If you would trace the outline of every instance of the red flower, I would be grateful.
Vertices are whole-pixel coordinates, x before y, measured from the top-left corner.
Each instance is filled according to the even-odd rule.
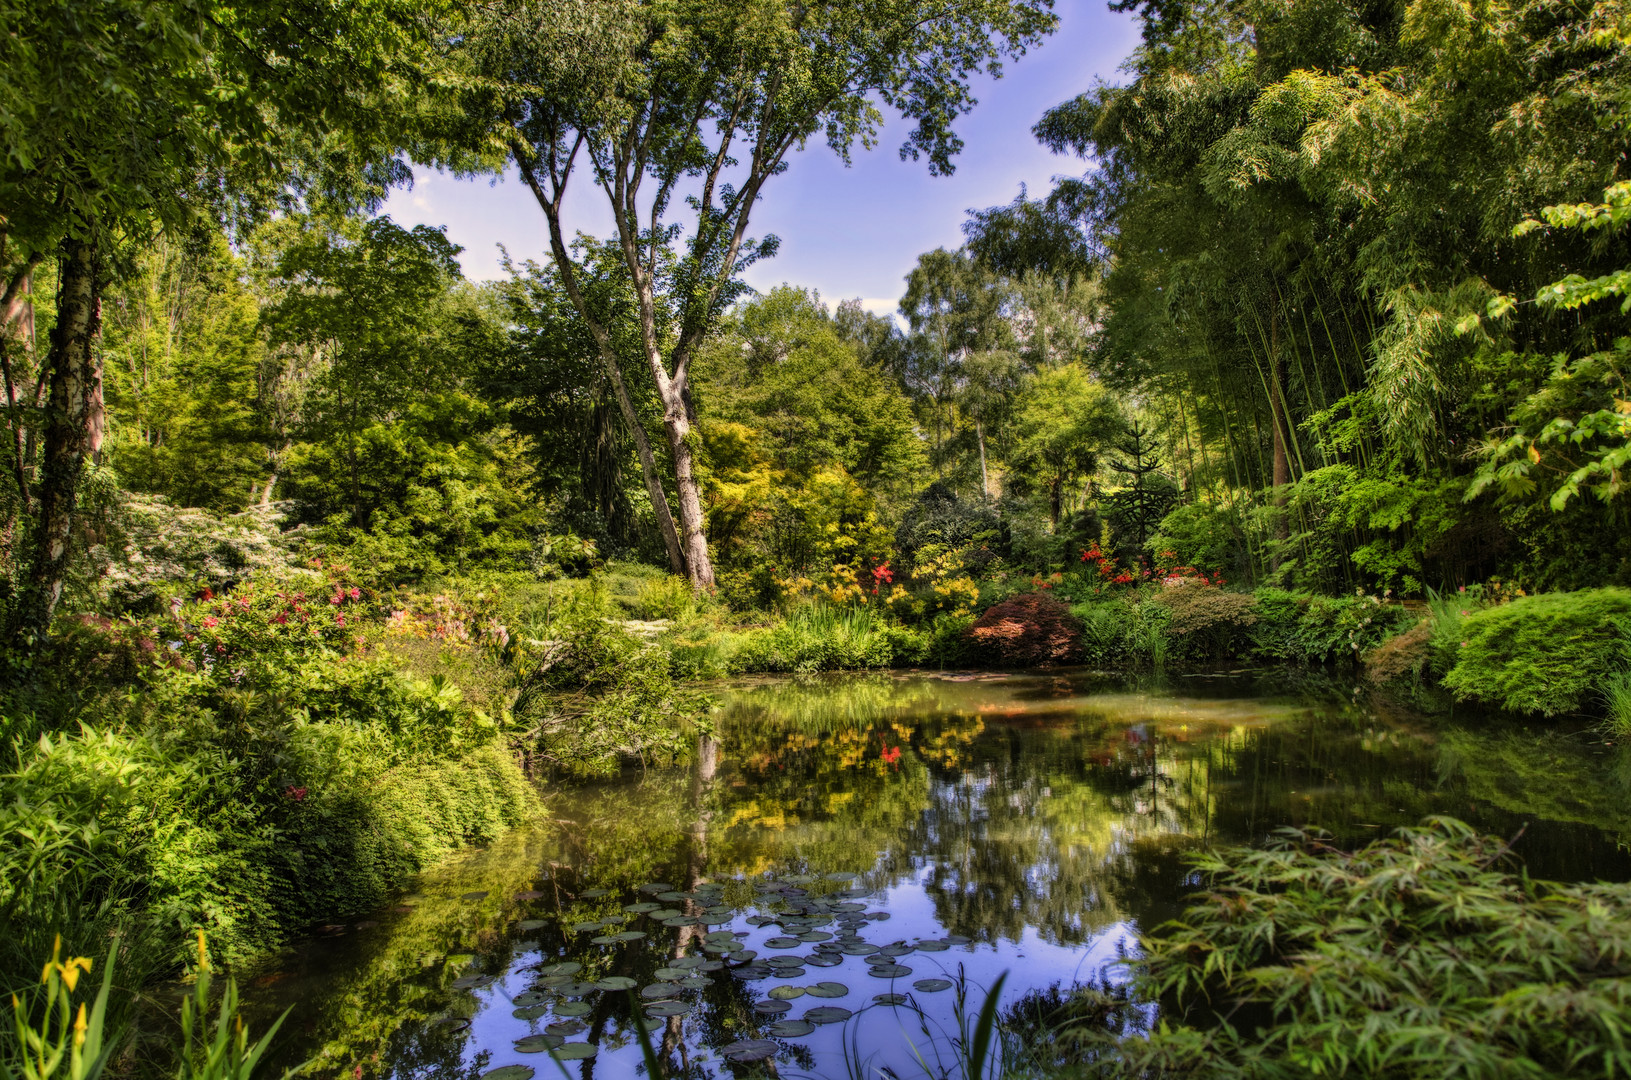
[[[284,796],[294,801],[299,802],[304,801],[308,794],[308,788],[303,786],[299,787],[290,784],[283,792]]]
[[[348,595],[350,599],[354,601],[360,599],[360,589],[357,587],[352,587],[349,591]]]
[[[287,615],[283,613],[279,613],[273,617],[271,621],[276,624],[283,625],[287,624]]]
[[[202,625],[206,628],[213,628],[219,624],[219,619],[214,616],[206,616],[202,621]]]
[[[886,747],[882,749],[880,756],[885,763],[893,766],[897,763],[901,755],[901,751],[899,747]]]

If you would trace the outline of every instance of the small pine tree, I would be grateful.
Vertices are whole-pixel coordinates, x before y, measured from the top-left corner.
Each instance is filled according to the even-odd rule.
[[[1109,467],[1127,478],[1127,488],[1106,497],[1111,525],[1127,557],[1137,557],[1150,537],[1178,501],[1177,486],[1161,471],[1162,463],[1151,432],[1135,420],[1123,438],[1113,444],[1122,459],[1109,462]]]

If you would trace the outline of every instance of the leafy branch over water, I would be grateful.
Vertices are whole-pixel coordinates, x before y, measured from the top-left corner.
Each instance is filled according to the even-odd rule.
[[[1624,885],[1565,885],[1533,880],[1508,867],[1510,845],[1449,818],[1429,818],[1422,826],[1347,853],[1317,833],[1286,829],[1265,848],[1199,856],[1196,868],[1211,877],[1211,887],[1183,916],[1146,938],[1127,987],[1086,990],[1075,1003],[1080,1016],[1114,1017],[1138,1001],[1161,1001],[1164,1020],[1152,1030],[1118,1040],[1104,1025],[1078,1022],[1068,1028],[1077,1061],[1105,1076],[1289,1077],[1293,1076],[1488,1077],[1624,1076],[1631,1072],[1631,890]]]

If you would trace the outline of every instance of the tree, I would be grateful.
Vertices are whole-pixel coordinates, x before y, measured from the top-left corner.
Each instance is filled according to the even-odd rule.
[[[46,259],[58,262],[57,316],[43,367],[47,394],[30,564],[10,621],[12,630],[31,637],[44,633],[60,596],[70,553],[81,470],[102,440],[101,374],[96,351],[101,296],[134,246],[162,228],[183,232],[198,218],[242,219],[304,193],[363,199],[404,174],[391,157],[389,93],[418,85],[422,72],[415,47],[425,7],[392,0],[370,5],[333,4],[320,0],[19,0],[0,14],[0,226],[5,233],[6,334],[15,323],[11,304],[35,268]]]
[[[927,155],[932,173],[948,173],[960,144],[950,123],[974,105],[968,81],[977,70],[1000,74],[1002,57],[1019,55],[1055,26],[1050,0],[949,0],[928,15],[912,0],[891,0],[862,7],[756,0],[728,5],[699,0],[609,5],[562,32],[562,13],[538,0],[514,0],[474,16],[459,35],[463,55],[481,84],[469,108],[479,109],[481,131],[462,131],[463,145],[514,162],[546,216],[554,258],[574,304],[592,328],[640,457],[671,558],[700,590],[713,584],[696,463],[695,413],[690,394],[690,367],[699,345],[740,290],[739,275],[751,262],[774,254],[776,238],[749,238],[750,215],[770,179],[786,170],[790,153],[818,135],[845,158],[857,143],[870,147],[883,118],[878,104],[895,108],[917,124],[900,151],[911,158]],[[584,291],[563,221],[563,200],[579,168],[586,169],[614,212],[617,245],[635,290],[644,357],[661,399],[679,509],[676,528],[604,321]],[[679,205],[688,208],[688,231],[677,223]],[[561,33],[575,46],[563,59]],[[661,254],[678,249],[670,270]]]
[[[1021,496],[1038,490],[1047,492],[1050,524],[1058,530],[1070,486],[1097,474],[1102,452],[1123,427],[1116,399],[1079,364],[1062,366],[1040,373],[1030,388],[1016,418],[1015,446],[1011,459],[1010,487]]]
[[[1126,535],[1121,538],[1130,555],[1142,551],[1148,540],[1177,501],[1177,486],[1162,471],[1162,463],[1149,431],[1135,419],[1127,427],[1125,434],[1113,443],[1120,456],[1108,462],[1110,468],[1127,479],[1126,488],[1107,497],[1113,525]]]

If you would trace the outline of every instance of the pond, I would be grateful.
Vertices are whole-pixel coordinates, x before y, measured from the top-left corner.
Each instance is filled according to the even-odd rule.
[[[911,1077],[952,1058],[955,1034],[1002,972],[1004,1008],[1099,975],[1145,931],[1178,914],[1196,884],[1185,855],[1201,844],[1259,843],[1282,826],[1317,826],[1352,844],[1441,812],[1511,837],[1535,877],[1631,880],[1631,758],[1586,733],[1502,725],[1471,715],[1431,723],[1317,678],[1191,677],[1143,687],[1089,672],[1024,674],[879,674],[736,683],[721,689],[716,733],[684,768],[630,772],[614,781],[550,789],[548,822],[426,875],[413,895],[362,922],[328,927],[244,989],[258,1022],[291,1008],[275,1067],[312,1059],[312,1076],[473,1078],[628,1077],[646,1074],[634,1024],[642,1022],[669,1075],[733,1077],[768,1068],[774,1075],[845,1076],[860,1062]]]

